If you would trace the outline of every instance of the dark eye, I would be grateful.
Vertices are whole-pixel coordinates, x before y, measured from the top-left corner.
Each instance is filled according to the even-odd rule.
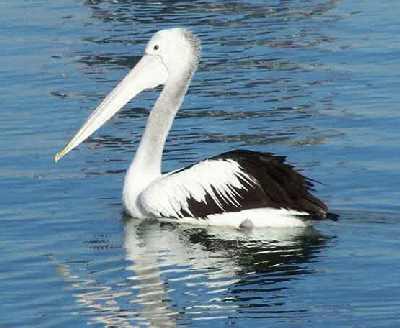
[[[158,45],[154,45],[153,49],[156,50],[160,49],[159,48],[159,46]]]

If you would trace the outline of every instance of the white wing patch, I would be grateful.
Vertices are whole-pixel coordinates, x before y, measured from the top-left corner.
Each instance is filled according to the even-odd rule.
[[[189,208],[188,200],[193,199],[198,202],[203,202],[206,207],[206,197],[208,194],[221,210],[223,210],[223,205],[221,201],[240,207],[239,201],[240,197],[237,191],[239,189],[247,190],[249,186],[257,184],[256,180],[247,174],[236,161],[228,159],[221,159],[219,160],[206,160],[181,171],[174,171],[161,177],[150,184],[139,196],[139,204],[145,212],[156,217],[183,217],[188,215],[193,216]]]

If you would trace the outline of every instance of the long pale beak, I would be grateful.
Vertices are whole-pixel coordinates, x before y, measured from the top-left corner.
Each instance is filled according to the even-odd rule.
[[[105,123],[127,103],[134,97],[145,89],[150,89],[166,83],[168,76],[168,72],[160,57],[151,55],[145,55],[127,75],[107,96],[90,116],[84,124],[76,134],[62,150],[56,154],[54,158],[55,162],[59,160],[69,152],[80,144]]]

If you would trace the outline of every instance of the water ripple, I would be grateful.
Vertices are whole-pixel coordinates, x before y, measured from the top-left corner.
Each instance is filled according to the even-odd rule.
[[[2,51],[0,70],[2,109],[0,148],[0,250],[3,262],[0,271],[0,327],[112,327],[163,326],[318,327],[398,327],[399,298],[395,292],[399,281],[399,218],[398,93],[399,43],[398,2],[333,0],[287,1],[202,1],[66,0],[28,2],[9,1],[2,6]],[[149,37],[158,29],[184,25],[189,27],[201,38],[203,49],[201,63],[169,137],[164,157],[164,170],[175,169],[214,154],[240,147],[284,154],[306,174],[324,183],[318,186],[318,193],[340,217],[339,222],[321,222],[313,229],[246,233],[121,219],[121,188],[123,176],[137,146],[148,114],[159,91],[144,93],[64,161],[54,165],[52,157],[101,100],[138,60]]]

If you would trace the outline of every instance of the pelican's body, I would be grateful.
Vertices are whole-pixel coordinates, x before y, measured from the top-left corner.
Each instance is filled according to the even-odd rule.
[[[157,32],[147,45],[144,56],[133,69],[104,100],[74,137],[60,153],[56,155],[56,161],[83,141],[103,124],[132,98],[144,89],[153,88],[160,85],[164,87],[151,112],[142,138],[133,161],[128,170],[124,181],[123,198],[124,207],[131,216],[141,218],[165,218],[185,222],[241,227],[266,226],[300,226],[306,224],[299,217],[310,216],[322,218],[326,216],[327,208],[321,201],[310,193],[312,183],[284,162],[284,158],[267,153],[238,150],[226,153],[210,158],[186,168],[165,174],[161,174],[161,164],[164,145],[176,113],[180,108],[193,74],[197,68],[200,51],[199,41],[188,30],[176,28]]]

